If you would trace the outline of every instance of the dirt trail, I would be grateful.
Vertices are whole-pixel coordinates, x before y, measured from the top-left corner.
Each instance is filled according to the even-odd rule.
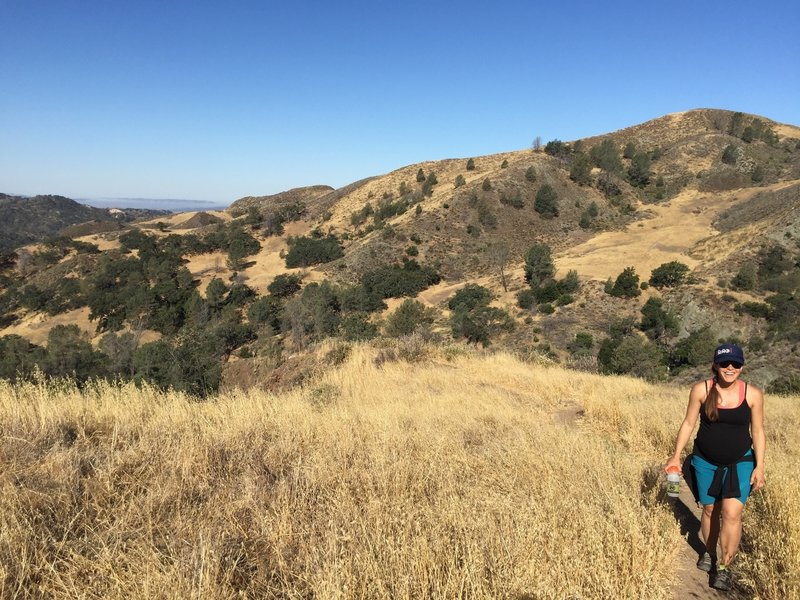
[[[673,600],[697,599],[711,599],[726,598],[736,600],[744,600],[752,597],[736,587],[728,592],[723,592],[710,587],[708,574],[696,568],[696,562],[704,548],[704,544],[699,533],[701,510],[697,505],[687,485],[682,480],[680,496],[674,500],[674,510],[681,527],[681,531],[685,539],[675,566],[679,581],[673,586],[672,595]]]

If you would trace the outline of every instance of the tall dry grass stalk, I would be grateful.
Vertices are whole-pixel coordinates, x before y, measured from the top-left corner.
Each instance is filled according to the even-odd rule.
[[[669,408],[675,392],[624,379],[613,379],[523,363],[509,356],[429,350],[422,362],[388,361],[376,367],[374,347],[355,346],[345,361],[298,390],[277,396],[255,391],[234,391],[205,402],[148,388],[100,384],[81,390],[64,383],[0,384],[0,595],[4,598],[537,598],[665,598],[673,579],[671,565],[682,540],[671,509],[645,481],[648,464],[664,457],[682,411]],[[781,544],[798,543],[797,517],[786,511],[779,490],[797,484],[796,470],[779,484],[777,448],[771,448],[773,481],[757,519],[782,519]],[[761,570],[770,560],[790,560],[754,545],[747,552],[754,585],[763,585]],[[589,418],[571,422],[570,413],[585,405]],[[798,418],[786,403],[786,420]]]

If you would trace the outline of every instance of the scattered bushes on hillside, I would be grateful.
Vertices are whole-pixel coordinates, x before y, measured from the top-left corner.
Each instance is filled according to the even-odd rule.
[[[567,156],[570,150],[568,145],[558,139],[555,139],[547,142],[544,148],[545,153],[551,156],[562,158]]]
[[[368,201],[360,210],[354,211],[351,215],[350,223],[355,227],[359,226],[366,222],[368,218],[374,214],[374,211],[372,206]]]
[[[602,342],[598,354],[598,366],[601,373],[607,374],[630,375],[653,381],[665,379],[667,372],[664,355],[657,345],[634,331],[632,322],[628,321],[616,324],[611,327],[611,335]]]
[[[37,370],[44,364],[47,353],[45,349],[32,343],[19,335],[13,334],[0,337],[0,379],[6,379],[13,382],[19,379],[25,380],[31,378]]]

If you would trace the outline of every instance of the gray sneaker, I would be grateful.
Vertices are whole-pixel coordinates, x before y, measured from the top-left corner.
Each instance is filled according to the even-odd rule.
[[[716,571],[715,575],[711,581],[711,586],[716,589],[724,591],[730,590],[732,586],[732,575],[729,569],[725,568]]]
[[[705,572],[709,573],[713,570],[716,561],[716,557],[711,555],[707,550],[701,555],[696,564],[697,568]]]

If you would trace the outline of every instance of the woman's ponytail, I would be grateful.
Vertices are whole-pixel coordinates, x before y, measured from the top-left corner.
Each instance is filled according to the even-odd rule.
[[[712,371],[714,374],[714,379],[712,384],[707,393],[704,403],[704,411],[709,421],[716,422],[719,418],[719,412],[718,405],[721,399],[716,383],[717,383],[717,374],[716,369],[712,365]]]

